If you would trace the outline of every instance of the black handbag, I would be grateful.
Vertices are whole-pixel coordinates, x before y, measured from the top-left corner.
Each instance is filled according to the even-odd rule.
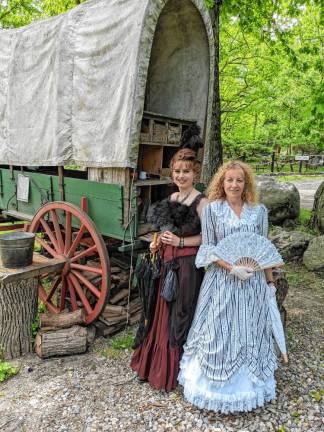
[[[175,259],[173,259],[166,265],[165,274],[163,285],[161,290],[160,295],[166,302],[171,302],[175,300],[177,296],[178,292],[179,283],[178,278],[178,273],[179,265]]]

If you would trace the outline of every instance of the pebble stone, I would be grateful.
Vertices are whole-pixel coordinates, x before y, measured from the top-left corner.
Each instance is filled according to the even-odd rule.
[[[254,412],[225,415],[198,409],[185,401],[179,388],[169,393],[154,390],[146,383],[139,383],[129,367],[131,351],[127,350],[117,359],[110,359],[102,356],[108,342],[104,339],[97,339],[90,352],[84,355],[42,360],[33,355],[19,359],[20,371],[18,375],[0,384],[0,432],[28,432],[32,431],[49,432],[144,432],[148,431],[233,432],[317,432],[324,431],[323,392],[322,374],[323,368],[320,358],[323,347],[322,341],[324,292],[308,290],[291,289],[285,303],[288,313],[287,338],[290,360],[289,366],[280,366],[276,373],[277,383],[277,398]]]

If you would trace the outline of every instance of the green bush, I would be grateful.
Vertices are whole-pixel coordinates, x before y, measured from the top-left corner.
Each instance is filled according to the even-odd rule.
[[[2,382],[15,375],[19,372],[19,368],[17,367],[12,366],[10,363],[4,361],[3,359],[3,355],[4,355],[2,347],[0,347],[0,382]]]
[[[34,342],[37,333],[39,329],[40,323],[40,314],[45,312],[46,310],[45,304],[40,301],[38,304],[38,308],[36,316],[32,324],[32,339]]]

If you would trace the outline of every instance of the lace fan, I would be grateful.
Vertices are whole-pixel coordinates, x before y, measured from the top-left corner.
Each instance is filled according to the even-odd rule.
[[[239,232],[227,236],[217,244],[215,252],[218,257],[232,265],[239,265],[249,267],[254,271],[257,271],[277,266],[283,265],[283,261],[281,256],[273,244],[266,238],[258,234],[247,232]]]

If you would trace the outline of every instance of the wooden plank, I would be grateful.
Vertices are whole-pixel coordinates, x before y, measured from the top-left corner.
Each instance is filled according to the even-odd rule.
[[[55,259],[49,259],[34,252],[33,257],[33,261],[32,265],[25,267],[14,269],[4,268],[0,260],[0,280],[7,283],[16,281],[24,279],[27,279],[39,276],[42,274],[50,272],[58,272],[63,268],[65,264],[65,260]]]
[[[196,122],[195,121],[194,119],[185,119],[178,117],[171,117],[158,113],[157,113],[150,111],[144,111],[143,116],[143,118],[155,118],[163,120],[168,120],[178,122],[180,122],[187,125],[190,125]]]

